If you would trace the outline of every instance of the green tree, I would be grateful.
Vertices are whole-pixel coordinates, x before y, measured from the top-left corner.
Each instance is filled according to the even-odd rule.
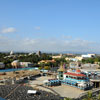
[[[87,94],[87,97],[82,100],[94,100],[92,94],[92,92],[90,90]]]
[[[44,67],[45,65],[45,63],[40,63],[39,65],[40,67]]]
[[[39,67],[40,70],[44,68],[43,67]]]
[[[65,100],[72,100],[72,99],[67,97],[65,98],[63,99]]]
[[[51,58],[48,54],[44,53],[41,55],[41,60],[52,60],[52,56]]]
[[[44,69],[46,70],[50,70],[50,67],[49,66],[45,66]]]

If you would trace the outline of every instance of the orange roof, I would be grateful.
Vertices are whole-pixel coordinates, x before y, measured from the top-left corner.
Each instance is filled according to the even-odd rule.
[[[76,72],[81,72],[81,70],[77,69]]]
[[[67,73],[63,73],[65,74],[73,76],[85,77],[87,75],[81,74],[74,73],[68,72]]]

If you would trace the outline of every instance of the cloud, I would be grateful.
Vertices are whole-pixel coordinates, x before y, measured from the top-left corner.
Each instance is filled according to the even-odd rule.
[[[28,38],[19,39],[18,41],[18,39],[14,39],[1,36],[0,37],[0,51],[12,51],[10,50],[17,51],[29,51],[29,52],[33,51],[37,51],[39,50],[49,52],[61,52],[65,51],[78,52],[93,52],[100,53],[100,47],[97,45],[100,45],[100,43],[96,43],[92,41],[90,41],[79,39],[73,39],[69,40],[61,38],[59,39],[57,38],[53,39],[55,38],[44,39]]]
[[[9,27],[7,28],[3,28],[1,31],[1,33],[9,33],[16,32],[16,29],[13,27]]]
[[[40,26],[36,26],[35,29],[36,30],[40,30]]]
[[[62,35],[62,38],[67,39],[72,39],[72,36],[67,35],[66,37],[66,35]]]

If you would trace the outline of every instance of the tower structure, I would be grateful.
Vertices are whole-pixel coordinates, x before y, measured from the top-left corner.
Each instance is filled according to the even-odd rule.
[[[58,76],[57,77],[59,80],[63,80],[63,75],[65,72],[66,71],[64,66],[63,65],[62,63],[60,67],[58,70]]]
[[[11,50],[10,55],[13,55],[13,51],[12,52]]]
[[[36,53],[40,58],[41,54],[41,51],[39,51]]]

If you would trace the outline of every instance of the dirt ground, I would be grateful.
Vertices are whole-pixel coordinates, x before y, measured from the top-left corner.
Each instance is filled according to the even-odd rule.
[[[22,70],[24,71],[20,71],[10,72],[6,72],[0,75],[0,80],[10,78],[16,77],[18,79],[22,77],[25,77],[26,76],[39,74],[40,72],[36,70]]]
[[[86,91],[81,90],[77,88],[66,85],[60,85],[62,86],[48,87],[50,88],[57,92],[59,94],[63,97],[66,97],[75,98],[79,97],[79,95],[86,92]],[[52,77],[44,76],[36,78],[36,80],[32,81],[29,82],[30,85],[34,87],[36,87],[43,90],[50,92],[53,92],[48,89],[44,88],[40,86],[37,86],[38,83],[38,85],[43,84],[43,81],[48,79],[52,79]]]

